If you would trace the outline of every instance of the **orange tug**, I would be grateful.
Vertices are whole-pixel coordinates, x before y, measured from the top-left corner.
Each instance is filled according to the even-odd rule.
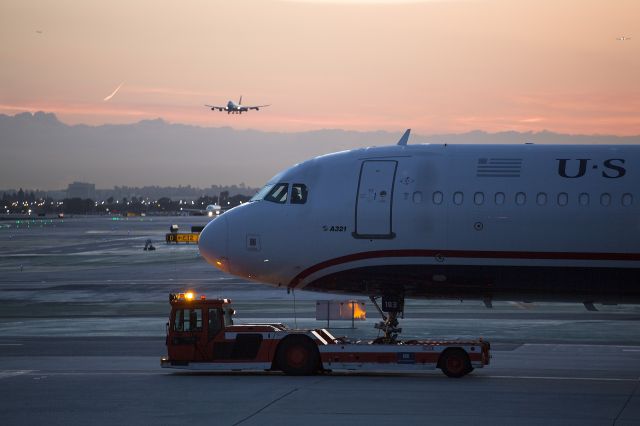
[[[489,343],[482,340],[414,340],[390,343],[378,343],[380,339],[351,341],[345,338],[336,338],[327,329],[292,329],[280,323],[234,325],[232,318],[235,312],[229,299],[208,299],[204,296],[197,297],[191,292],[170,294],[171,313],[167,328],[166,343],[169,356],[161,358],[161,367],[208,371],[281,371],[290,375],[311,375],[321,372],[344,371],[400,372],[440,369],[449,377],[461,377],[490,363]]]

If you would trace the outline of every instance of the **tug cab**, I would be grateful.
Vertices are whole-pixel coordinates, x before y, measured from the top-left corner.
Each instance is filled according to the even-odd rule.
[[[170,293],[170,303],[172,308],[169,321],[167,325],[167,335],[166,342],[170,359],[177,362],[186,362],[209,361],[215,358],[214,354],[221,356],[223,351],[219,346],[214,353],[215,338],[226,328],[233,325],[232,315],[236,312],[230,307],[231,301],[227,299],[217,299],[207,300],[205,296],[201,296],[197,301],[196,296],[192,291],[184,293]]]

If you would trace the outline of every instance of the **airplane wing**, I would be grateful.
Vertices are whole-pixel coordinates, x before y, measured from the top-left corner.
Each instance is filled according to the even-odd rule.
[[[271,105],[269,104],[265,105],[251,106],[244,106],[249,110],[259,110],[259,108],[267,107]]]
[[[205,104],[204,106],[209,108],[214,111],[216,110],[223,111],[227,108],[224,106],[217,106]]]

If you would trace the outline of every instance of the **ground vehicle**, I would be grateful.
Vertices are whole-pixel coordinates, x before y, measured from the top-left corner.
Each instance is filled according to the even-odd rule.
[[[198,298],[192,293],[170,294],[172,310],[167,328],[167,340],[168,356],[161,359],[161,367],[168,368],[219,371],[256,371],[279,370],[292,375],[305,375],[331,371],[412,371],[439,368],[449,377],[462,377],[473,370],[489,363],[489,343],[482,340],[454,341],[409,341],[385,344],[374,341],[353,341],[335,337],[326,329],[291,329],[281,323],[233,325],[232,317],[234,313],[229,299],[207,299],[203,296]]]

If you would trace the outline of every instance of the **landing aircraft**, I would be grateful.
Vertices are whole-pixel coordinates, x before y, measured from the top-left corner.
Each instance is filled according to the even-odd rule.
[[[403,308],[405,298],[480,299],[489,307],[492,300],[527,301],[581,301],[589,310],[596,303],[640,303],[640,145],[407,145],[409,130],[396,146],[372,147],[324,155],[296,165],[274,176],[248,203],[231,209],[209,223],[200,236],[199,249],[207,261],[225,272],[277,287],[335,293],[360,294],[381,299],[390,310],[389,327]]]
[[[221,206],[217,204],[209,204],[211,205],[207,205],[205,209],[199,209],[183,208],[180,210],[184,211],[203,215],[207,215],[209,217],[220,214],[221,210]]]
[[[232,113],[237,114],[242,114],[242,112],[246,112],[250,110],[254,110],[259,111],[260,108],[266,107],[271,105],[266,105],[248,106],[242,105],[242,95],[237,104],[230,100],[228,102],[226,106],[217,106],[205,104],[205,106],[209,108],[213,111],[217,110],[220,111],[227,111],[228,114]]]

